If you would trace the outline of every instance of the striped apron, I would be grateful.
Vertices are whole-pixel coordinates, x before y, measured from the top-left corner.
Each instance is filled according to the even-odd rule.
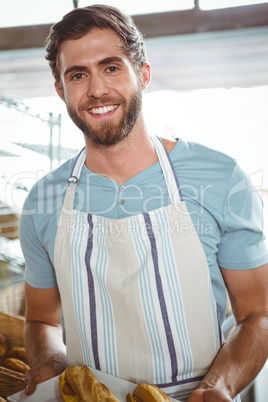
[[[173,398],[185,400],[207,372],[222,344],[222,336],[217,317],[217,310],[212,288],[206,257],[180,191],[178,180],[171,161],[161,140],[157,137],[152,137],[166,183],[170,199],[170,205],[151,211],[121,219],[111,219],[79,211],[73,209],[74,198],[85,157],[85,148],[78,156],[68,186],[58,226],[55,244],[55,269],[62,302],[65,327],[68,365],[86,365],[135,383],[145,382],[155,384]]]

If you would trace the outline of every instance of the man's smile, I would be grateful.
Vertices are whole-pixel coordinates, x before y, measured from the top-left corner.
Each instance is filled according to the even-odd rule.
[[[100,107],[96,107],[89,109],[88,110],[89,113],[95,115],[103,115],[108,113],[118,108],[119,107],[118,103],[117,105],[109,105]]]

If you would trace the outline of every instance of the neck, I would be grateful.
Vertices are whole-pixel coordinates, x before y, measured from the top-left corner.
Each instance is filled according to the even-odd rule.
[[[146,129],[141,130],[136,130],[131,132],[127,138],[117,144],[110,146],[102,146],[94,144],[86,140],[86,158],[85,163],[88,169],[98,174],[109,178],[121,184],[125,183],[129,179],[152,165],[158,161],[157,155],[154,146]]]

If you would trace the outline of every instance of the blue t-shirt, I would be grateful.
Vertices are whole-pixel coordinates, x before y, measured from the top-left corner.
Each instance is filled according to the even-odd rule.
[[[217,304],[220,322],[224,321],[226,308],[226,291],[219,267],[235,270],[252,269],[262,265],[268,261],[268,253],[262,228],[262,201],[256,189],[251,186],[248,176],[243,172],[234,159],[222,153],[196,143],[183,141],[181,138],[169,154],[176,172],[183,197],[207,258],[213,289]],[[31,287],[46,288],[58,286],[53,265],[54,257],[54,246],[57,228],[69,177],[70,177],[76,158],[75,156],[34,184],[25,202],[20,221],[20,240],[26,263],[25,278]],[[167,189],[159,162],[131,178],[122,185],[105,176],[91,172],[84,164],[74,202],[74,209],[115,219],[123,218],[165,206],[170,203]],[[192,228],[186,227],[179,229],[186,231]]]

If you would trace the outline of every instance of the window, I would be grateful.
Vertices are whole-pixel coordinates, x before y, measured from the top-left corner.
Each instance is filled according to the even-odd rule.
[[[262,0],[199,0],[199,5],[201,9],[208,10],[213,9],[224,8],[240,6],[251,5],[256,4],[267,3],[268,1]]]
[[[124,0],[103,0],[102,4],[112,5],[121,9],[132,15],[139,14],[143,14],[161,12],[177,10],[177,11],[182,10],[190,9],[194,8],[194,0],[164,0],[166,1],[160,0],[151,1],[137,0],[134,2],[128,2]],[[88,6],[88,0],[79,0],[79,6]]]
[[[74,8],[73,0],[48,0],[44,1],[28,0],[13,0],[9,2],[6,2],[4,12],[0,13],[0,28],[5,27],[33,25],[53,23],[61,19],[63,15],[70,11]],[[167,0],[163,1],[156,0],[152,2],[141,0],[137,0],[134,2],[127,2],[124,0],[114,0],[108,1],[106,0],[99,2],[102,4],[112,5],[121,9],[132,15],[139,14],[143,14],[176,10],[182,10],[194,8],[194,0]],[[88,0],[78,0],[78,7],[84,7],[89,5]]]

